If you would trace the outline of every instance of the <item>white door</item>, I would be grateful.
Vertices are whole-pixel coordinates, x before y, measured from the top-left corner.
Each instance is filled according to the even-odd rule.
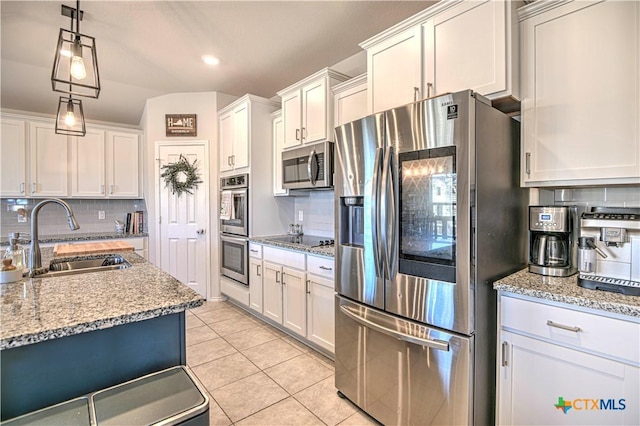
[[[209,231],[207,226],[209,222],[208,149],[206,142],[183,143],[176,145],[161,142],[156,144],[156,156],[159,160],[157,175],[157,186],[159,193],[159,222],[160,268],[170,274],[202,295],[207,298],[209,278]],[[161,166],[176,163],[179,159],[182,154],[191,165],[197,160],[196,167],[201,183],[190,193],[174,194],[160,176],[162,172]]]

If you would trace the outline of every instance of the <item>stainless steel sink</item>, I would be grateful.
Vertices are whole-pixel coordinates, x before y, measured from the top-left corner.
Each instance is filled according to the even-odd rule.
[[[114,254],[98,255],[86,256],[81,259],[73,258],[67,258],[55,259],[51,261],[48,267],[48,272],[36,275],[37,278],[42,278],[85,273],[126,269],[131,267],[131,264],[120,255]]]

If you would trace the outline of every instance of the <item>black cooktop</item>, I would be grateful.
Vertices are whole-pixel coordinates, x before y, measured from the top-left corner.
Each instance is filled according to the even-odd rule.
[[[268,238],[271,240],[285,242],[294,244],[298,244],[310,247],[315,247],[330,246],[334,245],[334,239],[329,238],[325,237],[321,237],[308,235],[286,235],[288,236],[272,237]]]

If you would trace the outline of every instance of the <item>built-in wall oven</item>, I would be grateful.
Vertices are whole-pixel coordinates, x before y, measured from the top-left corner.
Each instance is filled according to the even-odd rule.
[[[221,202],[220,217],[221,229],[220,260],[221,274],[242,284],[248,286],[248,247],[249,221],[248,217],[249,207],[249,190],[248,186],[249,178],[248,174],[221,178]]]

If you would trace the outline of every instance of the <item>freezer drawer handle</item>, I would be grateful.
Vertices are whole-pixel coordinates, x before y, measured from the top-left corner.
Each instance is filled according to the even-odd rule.
[[[553,322],[554,321],[549,320],[545,323],[549,326],[566,330],[578,333],[579,332],[583,330],[579,327],[575,326],[569,326]]]
[[[438,340],[424,339],[417,337],[391,329],[362,317],[356,313],[352,312],[347,306],[340,306],[341,311],[350,318],[359,323],[370,328],[400,340],[410,343],[422,346],[431,347],[438,350],[449,351],[449,343],[444,341]]]

